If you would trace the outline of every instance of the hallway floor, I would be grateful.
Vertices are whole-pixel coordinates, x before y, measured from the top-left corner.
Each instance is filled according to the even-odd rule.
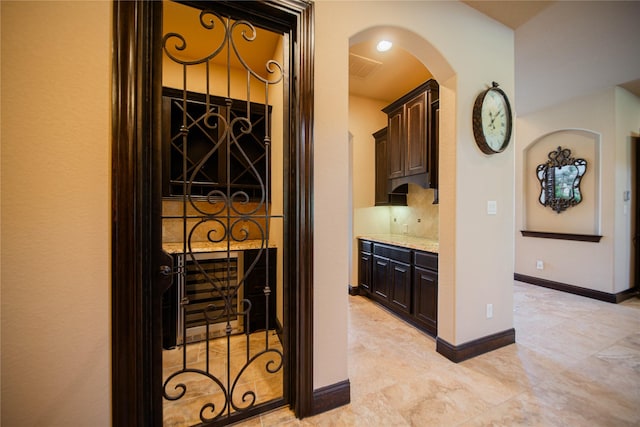
[[[434,339],[409,326],[362,296],[349,296],[349,377],[351,384],[351,404],[313,417],[297,420],[289,409],[281,409],[244,422],[242,426],[581,426],[640,426],[640,299],[634,298],[617,305],[517,282],[514,287],[514,322],[517,343],[457,364],[436,353]]]

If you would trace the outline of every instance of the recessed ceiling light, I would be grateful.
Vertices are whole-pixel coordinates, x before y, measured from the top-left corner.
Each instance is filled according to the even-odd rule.
[[[379,52],[384,52],[390,50],[392,46],[392,42],[387,40],[381,40],[377,45],[376,47]]]

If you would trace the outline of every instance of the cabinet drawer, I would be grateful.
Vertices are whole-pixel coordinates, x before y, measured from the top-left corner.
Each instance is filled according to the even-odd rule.
[[[408,249],[380,244],[374,244],[374,254],[391,259],[409,264],[411,263],[411,251],[412,250]]]
[[[438,254],[433,253],[429,252],[425,252],[416,251],[414,254],[414,264],[415,266],[429,269],[437,271],[438,269]]]
[[[363,252],[367,252],[371,253],[373,244],[372,242],[364,240],[359,240],[359,250]]]

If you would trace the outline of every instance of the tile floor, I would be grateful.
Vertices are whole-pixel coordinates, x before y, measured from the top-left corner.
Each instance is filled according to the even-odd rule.
[[[615,426],[640,426],[640,299],[635,298],[616,305],[517,282],[514,286],[514,323],[517,343],[457,364],[453,363],[436,353],[434,339],[409,326],[363,297],[349,297],[349,377],[351,384],[351,404],[298,421],[289,409],[280,409],[241,423],[242,427],[273,426]]]
[[[268,332],[262,331],[246,335],[242,334],[230,336],[228,348],[226,338],[211,339],[208,344],[203,341],[163,351],[163,381],[172,378],[167,384],[166,391],[169,396],[179,397],[182,392],[180,383],[186,387],[184,395],[175,401],[163,399],[163,427],[182,427],[200,424],[199,414],[202,409],[205,417],[212,418],[225,408],[225,398],[221,387],[217,386],[214,380],[202,372],[207,372],[218,380],[227,390],[237,379],[237,383],[233,388],[234,403],[243,408],[253,398],[251,394],[243,397],[245,391],[255,394],[255,404],[264,403],[283,396],[282,345],[274,330]],[[227,351],[231,354],[230,378],[227,379]],[[185,359],[187,371],[183,371]],[[214,405],[212,410],[207,405]]]

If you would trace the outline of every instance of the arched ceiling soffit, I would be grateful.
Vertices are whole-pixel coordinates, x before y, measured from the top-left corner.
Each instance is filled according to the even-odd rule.
[[[355,34],[349,38],[349,44],[350,48],[356,46],[374,42],[383,38],[392,41],[395,47],[399,48],[404,50],[420,62],[426,69],[428,78],[434,77],[440,83],[444,82],[456,74],[447,60],[437,48],[421,36],[410,30],[401,27],[391,26],[374,26],[361,31]]]

